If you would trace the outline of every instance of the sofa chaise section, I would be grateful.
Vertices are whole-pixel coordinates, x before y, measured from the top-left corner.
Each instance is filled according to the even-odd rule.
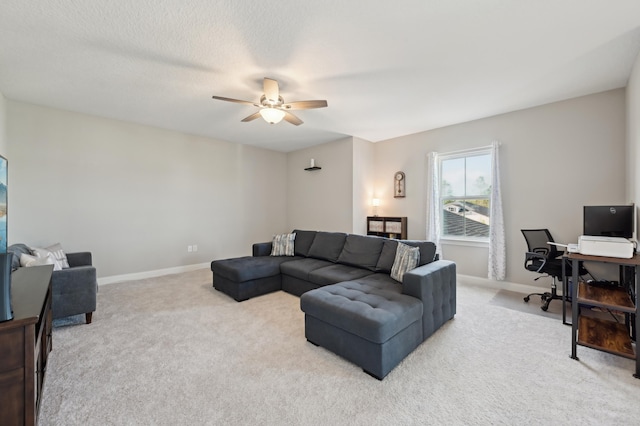
[[[329,350],[361,367],[365,372],[381,380],[422,342],[422,323],[423,307],[418,299],[405,295],[391,287],[375,286],[365,282],[347,281],[317,289],[304,294],[300,300],[301,308],[305,313],[305,336],[309,342]]]
[[[243,301],[253,297],[281,290],[282,284],[280,267],[282,263],[292,260],[294,258],[281,256],[248,256],[235,258],[211,262],[211,268],[213,275],[213,285],[215,289],[229,295],[237,301]]]
[[[358,365],[367,373],[381,380],[409,354],[446,322],[454,316],[456,311],[455,288],[456,267],[454,262],[439,260],[417,268],[405,274],[402,285],[383,273],[370,275],[355,281],[342,282],[312,290],[302,295],[300,300],[301,308],[305,313],[305,336],[309,342],[323,347]]]

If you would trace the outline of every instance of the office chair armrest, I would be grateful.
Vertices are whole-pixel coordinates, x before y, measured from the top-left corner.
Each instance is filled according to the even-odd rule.
[[[560,258],[564,256],[564,251],[557,251],[556,253],[556,257],[554,258]]]
[[[541,262],[540,266],[538,268],[535,272],[540,273],[542,272],[540,272],[544,267],[547,261],[547,257],[546,256],[539,253],[533,252],[526,252],[525,255],[525,260],[524,265],[525,269],[528,269],[527,266],[530,262],[531,264],[536,260],[540,260]]]

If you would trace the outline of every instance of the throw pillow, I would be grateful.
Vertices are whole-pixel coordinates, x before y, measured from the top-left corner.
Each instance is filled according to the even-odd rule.
[[[294,256],[294,245],[296,234],[292,233],[290,234],[283,234],[275,235],[273,239],[272,246],[271,256]]]
[[[61,245],[59,243],[53,245],[46,248],[31,248],[33,255],[38,258],[45,258],[49,255],[51,255],[55,262],[56,268],[53,270],[60,270],[65,268],[69,268],[68,261],[66,255],[62,249]]]
[[[391,278],[402,283],[403,277],[405,273],[413,269],[418,265],[420,254],[419,247],[412,247],[402,243],[398,243],[395,259],[390,274]]]
[[[52,264],[54,265],[54,270],[60,270],[60,266],[56,264],[55,260],[50,252],[46,257],[37,257],[23,253],[20,257],[20,265],[23,267],[28,267]]]
[[[60,243],[55,244],[45,248],[52,253],[54,258],[58,261],[63,269],[70,267],[68,261],[67,257]]]

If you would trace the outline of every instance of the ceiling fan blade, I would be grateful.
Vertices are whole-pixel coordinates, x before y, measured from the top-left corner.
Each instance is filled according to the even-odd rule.
[[[297,126],[304,123],[303,122],[303,121],[293,114],[286,111],[283,112],[285,112],[284,119],[286,121]]]
[[[301,110],[306,109],[323,108],[328,106],[327,101],[325,100],[310,100],[308,101],[301,101],[293,102],[286,104],[282,105],[282,108],[289,110]]]
[[[247,122],[252,121],[260,117],[261,117],[260,113],[259,111],[255,113],[248,116],[241,120],[241,122]]]
[[[243,104],[255,106],[259,106],[252,102],[230,98],[223,97],[217,96],[212,96],[213,100],[214,99],[231,102]]]
[[[278,84],[276,80],[270,79],[265,77],[263,83],[264,94],[267,100],[274,102],[272,103],[277,103],[279,99],[279,88]]]

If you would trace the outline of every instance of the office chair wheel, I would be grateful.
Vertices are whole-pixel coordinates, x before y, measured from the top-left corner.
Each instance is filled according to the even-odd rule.
[[[530,298],[531,297],[527,296],[525,298],[524,296],[524,301],[527,302],[529,302]]]
[[[544,311],[547,311],[548,310],[548,306],[546,305],[542,306],[541,305],[541,309]]]

